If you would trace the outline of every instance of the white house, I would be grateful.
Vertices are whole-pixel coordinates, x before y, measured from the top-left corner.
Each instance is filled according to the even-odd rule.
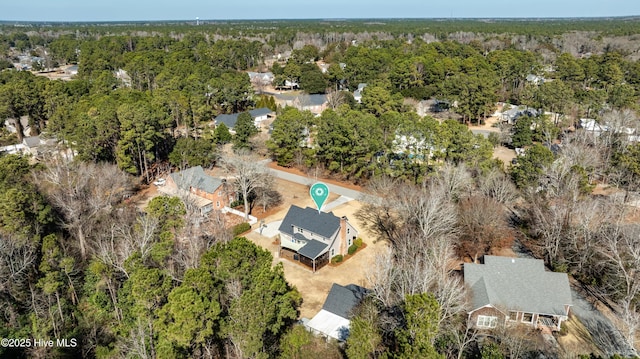
[[[351,225],[346,217],[337,217],[332,212],[326,213],[309,207],[303,208],[293,205],[289,209],[279,228],[280,238],[280,244],[279,255],[297,261],[311,268],[314,272],[328,263],[330,259],[337,255],[347,255],[348,247],[352,245],[358,235],[357,230]]]

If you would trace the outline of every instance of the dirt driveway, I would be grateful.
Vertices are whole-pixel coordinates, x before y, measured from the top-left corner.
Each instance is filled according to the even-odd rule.
[[[375,254],[387,245],[381,242],[374,243],[372,236],[362,231],[362,225],[356,219],[354,213],[361,207],[361,203],[354,200],[341,205],[332,210],[336,216],[347,216],[349,220],[359,232],[367,246],[350,258],[336,267],[326,266],[314,273],[309,269],[297,263],[278,258],[278,245],[274,243],[274,239],[262,236],[255,230],[245,236],[258,245],[270,251],[274,257],[274,263],[283,263],[285,277],[289,283],[297,287],[304,299],[300,309],[301,317],[311,318],[320,310],[333,283],[344,285],[353,283],[358,285],[367,286],[366,277],[366,271],[373,265]],[[311,205],[311,200],[306,194],[306,198],[300,194],[309,191],[305,186],[279,180],[280,184],[286,186],[288,192],[284,192],[286,205],[278,212],[264,219],[266,223],[283,219],[291,203],[301,206]],[[338,197],[334,196],[330,201]]]

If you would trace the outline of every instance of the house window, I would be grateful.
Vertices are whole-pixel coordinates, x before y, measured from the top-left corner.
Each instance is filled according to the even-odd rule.
[[[222,191],[219,191],[218,194],[218,196],[222,196]]]
[[[217,200],[216,205],[219,209],[220,205],[220,202],[218,201]]]
[[[523,313],[522,318],[522,322],[525,323],[532,323],[533,321],[533,314],[531,313]]]
[[[508,315],[508,319],[511,321],[517,321],[518,313],[519,312],[513,311],[509,311]]]
[[[347,234],[351,233],[350,232],[350,230],[348,227],[347,229]]]
[[[331,256],[332,258],[335,254],[335,249],[332,249],[331,252]]]
[[[298,228],[298,232],[301,233],[303,233],[303,229],[302,228]]]
[[[489,316],[479,315],[477,319],[477,326],[480,327],[488,328],[492,328],[496,327],[497,323],[497,317],[493,316]]]
[[[350,238],[348,241],[348,246],[351,246],[352,245],[352,241]]]

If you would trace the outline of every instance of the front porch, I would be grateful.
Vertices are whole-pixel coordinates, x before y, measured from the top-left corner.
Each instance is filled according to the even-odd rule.
[[[534,328],[540,329],[543,331],[548,330],[552,332],[560,330],[562,320],[556,316],[547,315],[539,314]]]

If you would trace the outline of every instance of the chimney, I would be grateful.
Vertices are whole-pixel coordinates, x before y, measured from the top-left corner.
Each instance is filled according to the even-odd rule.
[[[339,249],[339,253],[344,256],[344,255],[348,254],[347,237],[347,221],[348,221],[346,216],[342,216],[340,219],[340,225],[339,242],[340,240]]]

